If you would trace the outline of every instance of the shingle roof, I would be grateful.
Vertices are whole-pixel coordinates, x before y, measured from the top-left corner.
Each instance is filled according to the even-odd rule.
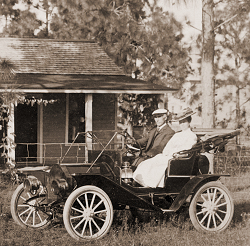
[[[20,73],[65,74],[106,75],[125,75],[122,71],[103,50],[98,44],[90,41],[64,41],[49,39],[38,39],[4,38],[0,38],[0,59],[6,59],[14,63],[15,67],[14,69],[16,73]]]
[[[175,89],[160,85],[158,85],[126,76],[122,71],[103,50],[98,44],[90,41],[66,41],[43,39],[0,38],[0,62],[5,60],[12,64],[16,76],[12,77],[7,80],[0,76],[0,92],[12,88],[25,92],[38,92],[42,93],[55,92],[90,93],[145,93],[160,94],[175,90]]]

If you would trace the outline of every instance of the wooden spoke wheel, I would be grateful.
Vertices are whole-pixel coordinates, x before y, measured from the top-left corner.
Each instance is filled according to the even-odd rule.
[[[26,227],[37,228],[35,229],[40,228],[41,229],[47,227],[51,222],[50,217],[51,217],[47,212],[46,214],[43,206],[42,208],[42,204],[43,202],[47,198],[47,194],[42,194],[38,196],[39,193],[41,188],[32,194],[31,192],[28,192],[24,190],[24,188],[23,184],[20,184],[15,191],[12,196],[11,203],[11,213],[13,218],[15,222],[24,228]]]
[[[78,240],[83,241],[99,239],[107,234],[112,224],[113,218],[113,207],[110,199],[106,193],[101,189],[95,186],[84,186],[77,189],[73,192],[71,194],[66,201],[63,213],[63,219],[65,227],[70,236]]]
[[[213,181],[205,184],[200,188],[194,196],[192,200],[189,208],[189,212],[190,218],[195,228],[200,231],[213,232],[217,232],[222,231],[226,229],[230,223],[232,219],[234,211],[234,207],[233,200],[228,190],[225,186],[218,182]]]

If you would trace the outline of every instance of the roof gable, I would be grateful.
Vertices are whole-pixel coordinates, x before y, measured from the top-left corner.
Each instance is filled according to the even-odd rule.
[[[0,38],[0,59],[5,59],[13,63],[15,72],[18,73],[54,74],[73,74],[96,75],[125,75],[122,71],[103,50],[98,44],[90,41],[62,41],[50,39],[40,39],[4,38]]]

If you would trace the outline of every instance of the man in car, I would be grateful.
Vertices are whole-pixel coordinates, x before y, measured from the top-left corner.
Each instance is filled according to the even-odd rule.
[[[155,117],[154,118],[156,125],[148,134],[148,135],[142,138],[137,140],[138,143],[141,147],[143,149],[142,156],[136,159],[132,165],[133,167],[137,167],[142,161],[148,158],[151,158],[160,153],[164,150],[163,149],[166,145],[175,132],[169,127],[168,122],[168,117],[169,113],[168,110],[164,109],[157,109],[151,114]]]

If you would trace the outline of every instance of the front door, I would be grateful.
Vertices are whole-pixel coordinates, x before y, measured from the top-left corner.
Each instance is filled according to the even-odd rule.
[[[20,162],[35,161],[37,160],[37,114],[38,116],[37,108],[38,108],[36,103],[32,107],[31,104],[18,104],[18,105],[15,109],[14,121],[15,127],[15,141],[17,145],[16,147],[15,154],[16,162]]]

